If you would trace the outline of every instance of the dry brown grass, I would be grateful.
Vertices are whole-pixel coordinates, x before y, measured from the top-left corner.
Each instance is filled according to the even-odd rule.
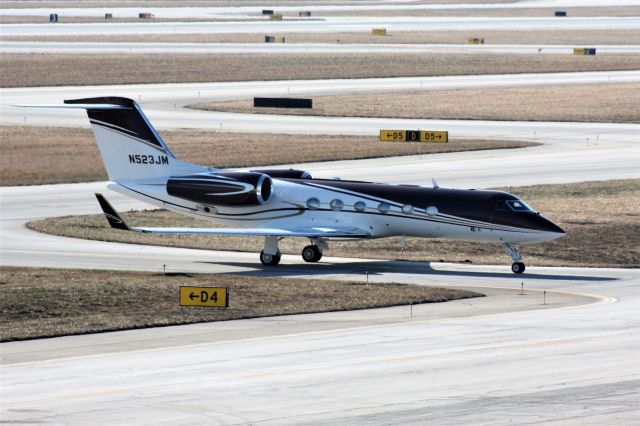
[[[187,161],[217,167],[243,167],[345,159],[365,158],[488,149],[514,148],[533,145],[527,142],[480,140],[453,140],[447,144],[408,144],[379,142],[376,137],[275,134],[229,133],[198,131],[170,131],[160,133],[178,157]],[[0,182],[1,186],[78,182],[104,180],[107,176],[96,144],[91,129],[47,127],[0,126]]]
[[[544,121],[611,122],[640,122],[640,83],[625,84],[549,86],[542,87],[452,90],[385,93],[374,93],[355,95],[313,96],[313,109],[289,109],[253,108],[253,100],[200,104],[192,107],[209,110],[271,114],[408,118]]]
[[[619,267],[640,267],[640,213],[637,208],[640,203],[640,180],[615,180],[610,181],[555,185],[545,185],[505,189],[521,197],[564,229],[568,235],[549,243],[522,246],[526,264],[554,266]],[[435,239],[407,238],[404,252],[400,250],[399,237],[355,242],[333,242],[327,256],[356,257],[379,259],[400,259],[430,261],[463,262],[483,264],[506,264],[510,261],[499,244],[448,241]],[[27,224],[31,229],[52,234],[91,239],[134,243],[222,250],[259,252],[263,245],[262,239],[249,237],[148,235],[111,229],[102,215],[93,215],[47,219]],[[163,226],[212,227],[211,223],[164,211],[144,211],[124,214],[124,218],[133,226]],[[305,239],[284,239],[279,246],[284,253],[298,254],[307,243]]]
[[[640,55],[598,55],[594,56],[550,55],[447,54],[380,54],[293,54],[289,55],[249,54],[228,55],[186,54],[153,54],[145,55],[127,54],[105,55],[45,54],[0,54],[0,87],[54,86],[67,85],[97,85],[116,84],[233,81],[346,78],[454,75],[617,70],[640,70]]]
[[[370,32],[326,33],[273,33],[285,37],[287,44],[303,43],[410,44],[465,44],[470,37],[481,37],[485,39],[485,44],[531,44],[535,45],[564,44],[580,46],[589,45],[625,45],[640,44],[640,30],[571,30],[549,30],[544,32],[527,30],[521,31],[448,31],[388,32],[387,36],[372,36]],[[108,42],[182,43],[264,43],[264,34],[229,33],[225,34],[136,34],[103,36],[99,35],[71,36],[0,36],[0,40],[9,41]]]
[[[400,284],[368,284],[319,280],[248,277],[229,275],[193,275],[185,274],[171,275],[128,272],[0,267],[0,341],[5,341],[150,327],[282,315],[362,309],[423,303],[429,303],[483,296],[468,291]],[[229,287],[230,305],[227,309],[180,307],[178,303],[178,289],[180,285]]]

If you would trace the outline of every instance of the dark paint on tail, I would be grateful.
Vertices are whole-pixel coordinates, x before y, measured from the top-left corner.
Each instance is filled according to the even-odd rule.
[[[107,220],[112,228],[123,230],[131,230],[125,222],[110,204],[103,195],[99,193],[94,193],[100,205]]]
[[[87,108],[87,114],[92,124],[102,126],[121,133],[131,136],[149,143],[163,150],[167,151],[165,143],[149,123],[144,115],[133,100],[121,97],[98,97],[81,99],[65,100],[64,104],[77,104],[90,105],[95,104],[97,108]],[[116,105],[121,108],[107,108],[101,109],[99,105]]]

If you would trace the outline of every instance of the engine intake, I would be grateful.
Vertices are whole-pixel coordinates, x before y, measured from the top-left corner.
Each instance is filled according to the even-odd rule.
[[[167,193],[172,196],[207,205],[234,206],[253,206],[267,203],[271,198],[273,193],[272,180],[267,174],[248,172],[225,172],[223,173],[208,173],[170,177],[167,183]]]
[[[298,179],[313,179],[310,173],[306,171],[301,170],[289,169],[265,169],[263,170],[251,170],[251,172],[265,174],[273,178]]]

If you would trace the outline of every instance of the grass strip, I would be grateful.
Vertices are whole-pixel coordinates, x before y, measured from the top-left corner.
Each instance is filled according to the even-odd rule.
[[[358,94],[352,95],[313,96],[313,109],[253,108],[253,100],[247,100],[198,104],[191,106],[198,109],[244,113],[363,117],[398,118],[461,119],[515,121],[554,121],[640,123],[640,84],[630,83],[625,84],[574,85],[513,88],[469,89]]]
[[[0,341],[6,341],[151,327],[296,314],[351,310],[424,303],[431,303],[482,296],[473,292],[415,285],[391,284],[369,284],[320,280],[271,278],[228,275],[175,274],[59,269],[0,267]],[[229,287],[230,305],[227,309],[179,307],[178,293],[180,285]]]
[[[291,54],[284,55],[258,54],[66,54],[51,53],[42,54],[2,53],[0,57],[0,87],[17,87],[142,84],[239,81],[305,80],[343,78],[403,77],[559,72],[634,70],[640,69],[640,55],[609,54],[592,56],[524,54],[448,53],[418,54],[369,53]]]

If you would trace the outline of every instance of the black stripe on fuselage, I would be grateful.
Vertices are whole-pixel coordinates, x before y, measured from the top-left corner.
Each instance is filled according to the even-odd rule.
[[[467,222],[467,226],[498,228],[502,227],[540,231],[550,231],[545,226],[544,220],[539,220],[535,212],[500,212],[495,209],[497,200],[518,200],[513,194],[497,191],[475,190],[466,190],[396,185],[356,181],[291,179],[280,179],[288,182],[315,188],[331,192],[357,197],[377,203],[385,203],[400,208],[405,205],[410,205],[420,210],[433,206],[437,207],[440,219],[448,218],[447,223],[455,221],[461,222],[468,221],[474,221],[474,223]]]
[[[384,213],[369,211],[362,212],[345,210],[337,211],[329,209],[317,209],[301,208],[297,209],[289,208],[284,208],[280,209],[275,209],[250,212],[236,213],[216,213],[216,216],[233,217],[245,217],[268,212],[292,210],[301,212],[295,215],[302,214],[307,211],[314,212],[325,212],[347,214],[369,215],[389,217],[435,223],[446,225],[459,226],[468,228],[472,227],[477,228],[495,231],[513,232],[534,233],[539,232],[538,230],[525,228],[509,227],[482,222],[469,222],[465,223],[452,221],[445,218],[431,217],[422,217],[391,213]],[[245,219],[248,220],[265,220],[261,218],[257,219]]]

